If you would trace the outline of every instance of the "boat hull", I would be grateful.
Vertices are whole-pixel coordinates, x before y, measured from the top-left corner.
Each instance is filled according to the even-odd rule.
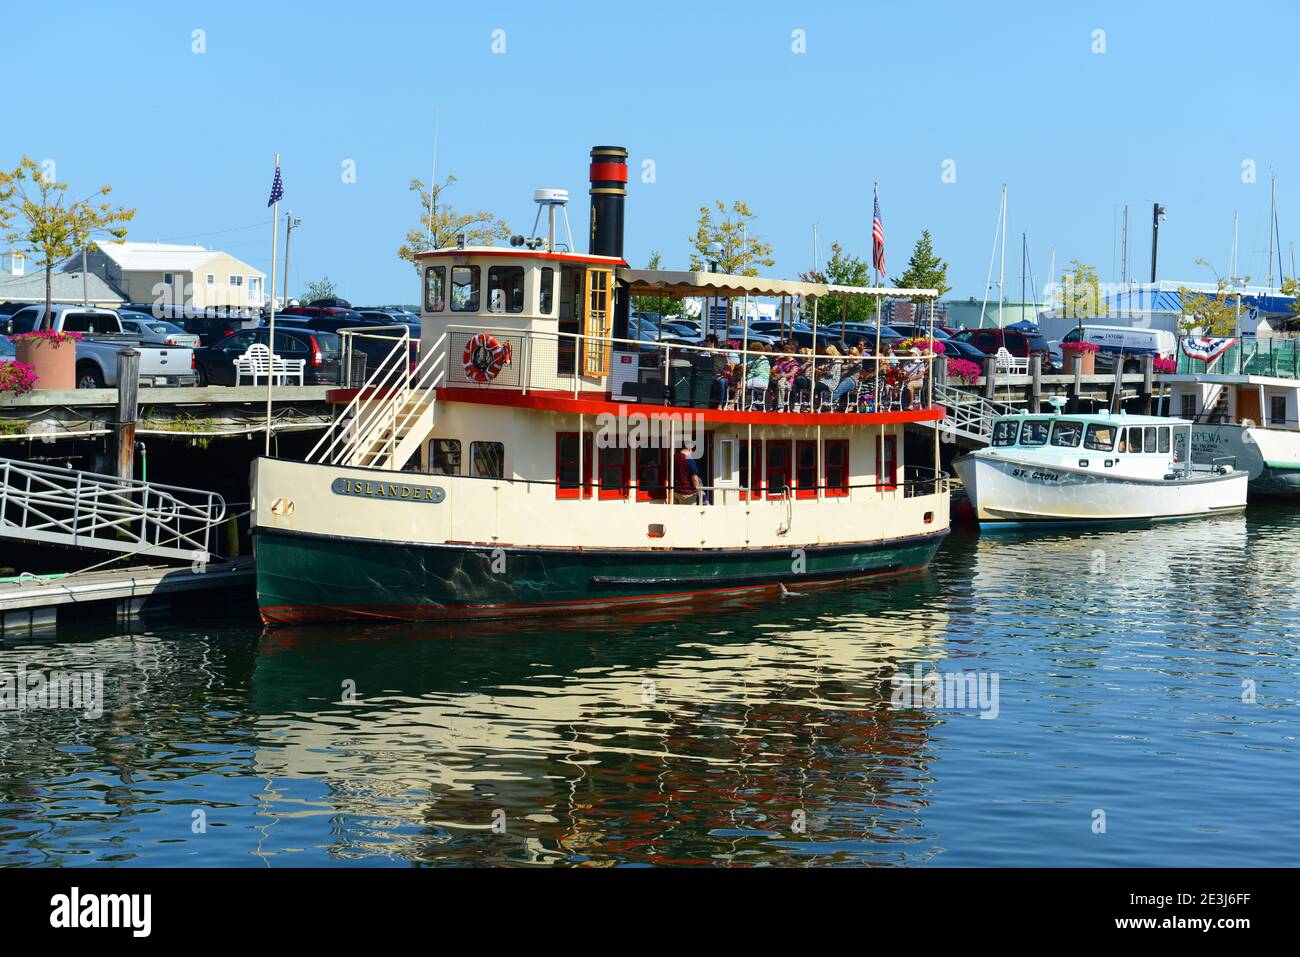
[[[1030,525],[1082,525],[1157,521],[1197,517],[1245,508],[1248,477],[1244,470],[1221,474],[1200,473],[1188,478],[1165,480],[1130,478],[976,453],[953,462],[970,497],[980,528],[1006,528]]]
[[[1277,497],[1300,497],[1300,431],[1227,424],[1200,424],[1192,430],[1192,447],[1196,462],[1226,460],[1250,474],[1250,494]]]
[[[259,528],[255,538],[258,600],[263,620],[269,623],[351,620],[425,620],[505,617],[601,611],[618,607],[680,603],[716,595],[740,594],[836,584],[877,575],[900,574],[929,564],[948,530],[901,539],[828,546],[724,550],[632,549],[604,550],[529,549],[382,541]]]

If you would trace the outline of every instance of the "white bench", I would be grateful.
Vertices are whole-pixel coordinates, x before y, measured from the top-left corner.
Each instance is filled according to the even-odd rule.
[[[236,386],[240,385],[243,377],[250,377],[252,385],[257,385],[259,378],[268,378],[279,381],[282,385],[286,380],[297,379],[298,384],[302,386],[304,379],[305,359],[287,359],[271,353],[267,345],[260,343],[252,343],[245,353],[234,360],[236,375]]]
[[[1013,357],[1005,347],[999,347],[995,355],[995,370],[1000,373],[1021,374],[1029,374],[1029,357],[1019,358]]]

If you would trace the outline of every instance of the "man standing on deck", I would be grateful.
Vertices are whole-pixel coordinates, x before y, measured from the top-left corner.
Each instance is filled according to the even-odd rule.
[[[689,455],[684,447],[679,447],[674,454],[673,475],[673,504],[694,504],[703,501],[703,489],[697,465],[694,458]]]

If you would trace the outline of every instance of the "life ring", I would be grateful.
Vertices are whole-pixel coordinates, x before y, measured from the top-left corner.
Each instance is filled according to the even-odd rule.
[[[484,333],[479,333],[468,342],[462,356],[463,365],[467,378],[479,383],[487,384],[495,379],[503,367],[511,362],[511,348],[508,342],[504,344],[491,335]]]

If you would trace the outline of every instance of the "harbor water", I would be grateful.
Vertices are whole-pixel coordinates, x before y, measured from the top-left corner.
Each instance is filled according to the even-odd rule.
[[[0,674],[87,676],[81,707],[46,707],[11,694],[0,712],[0,865],[322,866],[503,865],[1294,865],[1300,862],[1295,796],[1300,785],[1299,509],[1254,506],[1244,515],[1137,529],[1041,535],[953,533],[927,571],[901,579],[632,617],[486,624],[263,628],[246,612],[130,624],[83,622],[0,647]]]

